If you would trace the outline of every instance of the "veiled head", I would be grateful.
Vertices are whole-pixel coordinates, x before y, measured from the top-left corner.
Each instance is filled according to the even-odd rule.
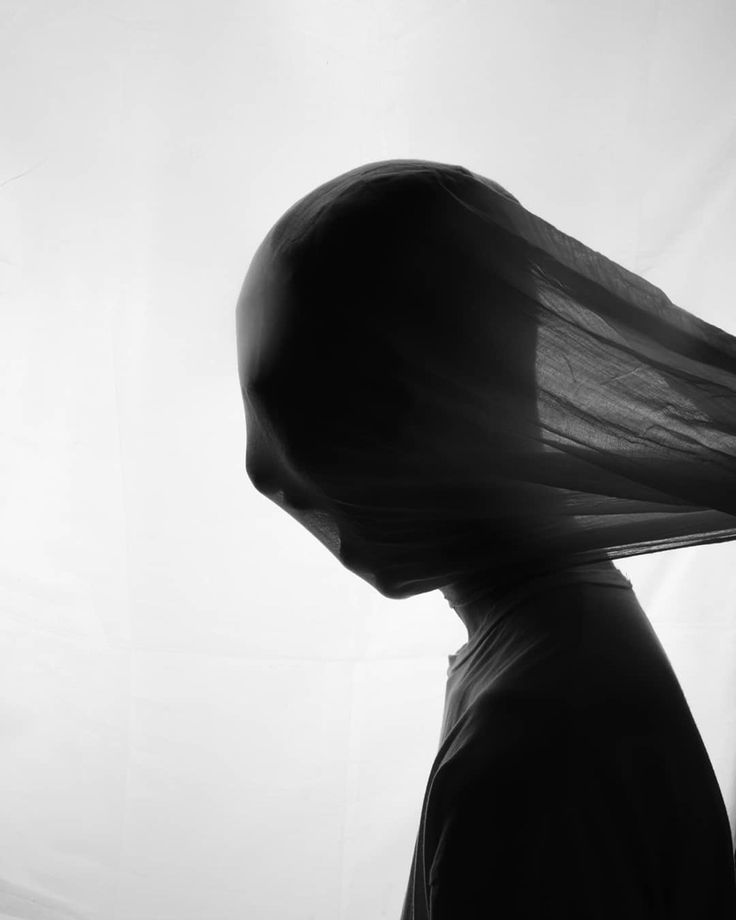
[[[266,236],[249,268],[237,309],[239,369],[248,431],[247,472],[256,487],[309,529],[347,566],[388,596],[400,597],[442,586],[450,574],[481,566],[510,539],[522,539],[521,494],[509,488],[525,445],[534,433],[534,308],[522,289],[509,281],[509,274],[525,277],[525,255],[487,215],[516,206],[516,199],[498,185],[458,167],[420,161],[389,161],[359,168],[319,187],[287,211]],[[499,521],[508,523],[501,539]]]

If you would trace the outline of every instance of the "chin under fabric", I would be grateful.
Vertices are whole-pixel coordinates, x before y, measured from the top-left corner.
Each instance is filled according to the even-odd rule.
[[[483,586],[557,568],[736,538],[736,338],[674,305],[661,290],[551,226],[499,185],[460,166],[419,160],[391,160],[360,166],[320,186],[292,206],[270,230],[252,260],[237,308],[238,363],[247,424],[246,470],[257,489],[302,523],[346,566],[388,597],[409,597],[453,582]]]

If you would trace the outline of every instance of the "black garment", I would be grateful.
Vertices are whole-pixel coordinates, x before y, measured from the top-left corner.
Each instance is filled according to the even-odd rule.
[[[558,916],[571,920],[732,920],[736,915],[736,880],[728,815],[710,760],[672,668],[628,581],[611,562],[564,570],[527,583],[497,600],[485,625],[450,660],[440,747],[428,779],[401,920],[541,920]]]
[[[736,337],[675,306],[661,290],[542,220],[497,183],[460,166],[417,160],[392,160],[364,165],[326,182],[295,203],[270,229],[251,262],[237,307],[238,366],[247,427],[246,469],[256,488],[309,530],[341,563],[388,597],[401,598],[452,585],[455,603],[486,602],[494,613],[514,591],[571,569],[639,554],[736,539]],[[463,920],[479,917],[709,918],[734,917],[733,865],[727,817],[710,763],[675,677],[631,590],[601,584],[562,588],[559,584],[490,626],[460,657],[448,688],[448,726],[427,790],[406,917]]]

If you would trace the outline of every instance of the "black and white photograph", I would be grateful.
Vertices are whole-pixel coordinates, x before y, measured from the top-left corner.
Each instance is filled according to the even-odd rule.
[[[736,5],[730,0],[309,0],[0,0],[0,483],[0,920],[736,920],[736,308],[732,281],[736,236]]]

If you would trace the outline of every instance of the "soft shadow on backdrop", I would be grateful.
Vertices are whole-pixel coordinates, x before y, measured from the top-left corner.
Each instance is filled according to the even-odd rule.
[[[0,3],[0,70],[5,142],[0,153],[0,230],[3,522],[0,538],[0,790],[0,916],[30,920],[275,920],[396,918],[403,897],[424,787],[439,735],[447,656],[466,640],[465,628],[438,592],[391,602],[342,567],[319,542],[252,488],[245,474],[245,433],[235,357],[234,308],[248,262],[267,229],[290,204],[323,181],[361,163],[392,157],[418,157],[464,165],[500,182],[535,213],[661,287],[675,303],[735,334],[730,276],[736,227],[736,117],[731,102],[736,66],[731,50],[736,11],[724,0],[625,3],[606,9],[576,2],[274,3],[73,2],[59,3]],[[620,560],[675,667],[707,745],[734,825],[736,814],[736,550],[728,543]]]

